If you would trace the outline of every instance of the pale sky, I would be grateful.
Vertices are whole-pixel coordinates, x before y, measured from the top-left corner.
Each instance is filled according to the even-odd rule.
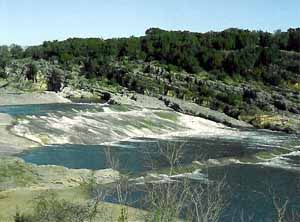
[[[250,29],[269,31],[273,32],[278,29],[285,30],[290,27],[300,27],[300,0],[211,0],[207,1],[201,0],[0,0],[0,25],[1,29],[0,40],[0,45],[16,43],[24,46],[29,45],[41,44],[44,40],[62,40],[71,37],[101,37],[105,38],[116,37],[125,37],[133,35],[138,36],[144,35],[145,30],[151,27],[157,27],[169,30],[186,30],[198,32],[204,32],[212,30],[217,31],[232,27]]]

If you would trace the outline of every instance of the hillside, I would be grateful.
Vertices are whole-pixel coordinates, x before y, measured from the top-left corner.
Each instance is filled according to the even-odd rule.
[[[191,109],[183,109],[176,99],[180,99],[221,112],[236,119],[245,121],[257,127],[294,133],[300,133],[299,115],[300,111],[300,29],[290,29],[286,32],[279,31],[272,33],[235,29],[230,29],[219,32],[198,33],[175,31],[166,31],[155,28],[146,31],[146,36],[103,40],[98,38],[82,39],[75,38],[62,41],[45,42],[41,45],[30,47],[25,50],[16,45],[10,47],[2,46],[0,50],[0,67],[1,87],[3,91],[15,90],[26,91],[65,91],[73,92],[79,89],[78,97],[100,97],[107,100],[111,98],[110,93],[123,93],[129,91],[152,96],[159,98],[167,103],[174,102],[172,108],[178,111],[196,115],[201,115]]]

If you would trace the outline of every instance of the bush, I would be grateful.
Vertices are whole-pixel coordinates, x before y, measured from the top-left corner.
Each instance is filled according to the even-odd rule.
[[[200,85],[198,92],[199,90],[199,95],[205,97],[210,97],[214,96],[214,91],[211,89],[206,85],[202,85],[201,87]]]
[[[217,96],[217,99],[227,104],[235,106],[239,105],[242,101],[243,99],[241,95],[233,94],[229,94],[227,95],[223,93],[219,93]]]
[[[17,209],[16,215],[14,217],[14,221],[17,222],[31,222],[31,219],[23,214],[21,214]]]
[[[96,218],[97,212],[97,203],[87,204],[72,203],[64,200],[60,200],[56,194],[52,192],[45,192],[36,198],[35,202],[35,206],[32,214],[28,215],[17,212],[14,218],[16,222],[79,222],[88,221],[92,222]]]
[[[280,68],[277,66],[271,66],[267,69],[265,69],[262,75],[262,77],[265,83],[276,86],[280,85],[282,81],[282,78],[280,72]]]
[[[7,76],[4,69],[0,67],[0,78],[7,78]]]

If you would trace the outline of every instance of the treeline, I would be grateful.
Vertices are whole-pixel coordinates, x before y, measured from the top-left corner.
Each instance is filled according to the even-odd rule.
[[[50,61],[57,62],[65,67],[69,67],[73,64],[80,64],[83,68],[83,72],[88,78],[99,77],[106,71],[106,67],[113,61],[125,59],[134,60],[151,61],[156,60],[165,65],[172,70],[184,70],[190,73],[196,73],[205,70],[215,74],[217,78],[222,79],[227,75],[262,81],[267,84],[278,85],[284,80],[295,82],[297,81],[297,74],[300,74],[299,54],[290,52],[300,52],[300,28],[296,29],[290,29],[286,32],[277,31],[274,33],[236,29],[230,29],[220,32],[197,33],[176,31],[166,31],[156,28],[152,28],[146,31],[146,35],[142,37],[118,38],[105,40],[97,38],[82,39],[74,38],[63,41],[59,41],[45,42],[39,46],[30,47],[25,50],[15,45],[11,48],[5,47],[0,48],[0,67],[4,67],[9,58],[18,58],[31,57],[34,59],[44,59]]]

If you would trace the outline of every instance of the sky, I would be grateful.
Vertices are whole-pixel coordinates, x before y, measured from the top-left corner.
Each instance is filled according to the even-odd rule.
[[[71,37],[96,37],[107,38],[116,37],[139,36],[144,35],[146,29],[153,27],[157,27],[168,30],[185,30],[197,32],[218,31],[233,27],[238,28],[269,31],[272,32],[279,29],[285,30],[291,27],[300,27],[300,0],[0,0],[0,45],[13,43],[25,46],[41,44],[45,40],[62,40]]]

